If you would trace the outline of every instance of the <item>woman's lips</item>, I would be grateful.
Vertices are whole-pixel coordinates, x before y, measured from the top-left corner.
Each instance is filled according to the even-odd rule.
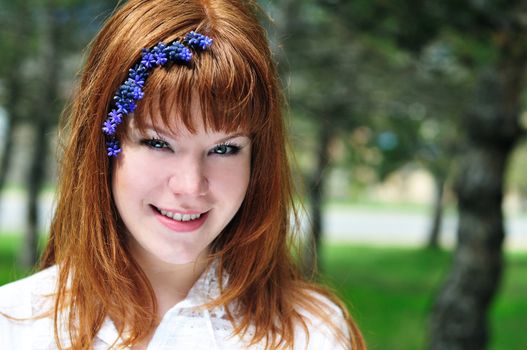
[[[203,225],[208,216],[209,211],[202,213],[197,211],[193,211],[179,212],[166,210],[151,206],[157,220],[166,227],[175,232],[191,232],[196,230]]]

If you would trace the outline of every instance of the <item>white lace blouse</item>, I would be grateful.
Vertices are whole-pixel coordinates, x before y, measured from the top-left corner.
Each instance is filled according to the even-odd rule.
[[[222,306],[209,310],[198,307],[220,295],[215,264],[213,264],[199,278],[189,292],[186,298],[174,306],[165,314],[148,346],[148,350],[189,349],[196,350],[225,350],[248,349],[255,350],[265,348],[263,343],[248,347],[249,333],[245,339],[233,334],[233,326],[225,317],[225,310]],[[45,296],[54,292],[58,269],[54,266],[21,280],[0,287],[0,312],[16,318],[30,318],[50,309],[53,303],[51,298]],[[25,321],[15,321],[0,315],[0,349],[35,350],[47,350],[58,349],[53,338],[53,318],[43,318]],[[338,343],[327,326],[320,320],[307,313],[303,313],[309,328],[309,341],[300,325],[295,334],[295,349],[324,350],[334,350],[343,349]],[[96,337],[94,350],[111,349],[119,349],[119,340],[115,324],[107,317]],[[345,329],[345,322],[337,307],[328,301],[328,307],[335,310],[336,323]],[[67,335],[61,335],[62,344],[67,345]]]

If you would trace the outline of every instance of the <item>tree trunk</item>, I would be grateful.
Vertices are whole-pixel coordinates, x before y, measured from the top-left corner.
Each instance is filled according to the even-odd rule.
[[[320,125],[317,138],[317,145],[319,145],[317,155],[317,166],[309,184],[310,224],[311,224],[309,234],[306,240],[303,256],[303,269],[305,276],[310,277],[318,270],[318,262],[319,250],[323,229],[323,217],[322,206],[325,193],[326,173],[330,160],[330,143],[333,136],[333,131],[324,125]]]
[[[0,168],[0,194],[4,187],[8,169],[10,165],[11,160],[11,156],[13,145],[13,126],[12,128],[13,123],[11,119],[12,118],[8,118],[7,124],[5,130],[6,134],[3,140],[4,143],[2,148],[3,152],[2,157]]]
[[[22,262],[24,267],[28,268],[34,266],[38,259],[38,198],[45,179],[45,171],[48,157],[48,142],[47,138],[57,112],[58,92],[58,72],[59,56],[57,50],[58,46],[56,41],[58,37],[57,32],[58,28],[52,17],[52,6],[48,4],[43,9],[43,15],[40,30],[40,42],[42,74],[39,81],[42,93],[38,97],[34,113],[35,120],[36,138],[30,161],[30,169],[27,180],[28,196],[27,229],[25,237],[25,245],[22,254]]]
[[[427,245],[429,249],[439,249],[439,241],[442,223],[443,213],[443,202],[444,188],[445,180],[440,176],[434,174],[435,191],[435,195],[433,205],[432,220],[432,224],[429,233],[428,237],[429,237]]]
[[[13,149],[14,137],[14,122],[13,109],[9,108],[6,108],[8,116],[7,119],[7,124],[5,128],[5,136],[3,140],[1,164],[0,165],[0,194],[2,193],[4,188],[9,167],[11,162]]]
[[[20,111],[20,107],[23,102],[22,94],[23,88],[21,78],[23,76],[20,62],[15,63],[13,62],[10,69],[6,73],[5,81],[6,89],[5,107],[7,114],[7,124],[5,130],[5,136],[3,140],[2,155],[0,167],[0,196],[4,189],[8,171],[10,167],[12,157],[14,141],[14,131],[18,123],[22,118]],[[13,30],[20,32],[20,28],[13,28]]]
[[[27,187],[28,191],[27,198],[28,202],[27,223],[24,248],[22,259],[22,263],[25,268],[30,268],[35,265],[38,260],[38,239],[39,235],[38,228],[38,199],[44,176],[44,171],[46,162],[47,144],[46,134],[44,132],[47,128],[42,121],[36,125],[37,131],[35,145],[31,159],[30,171],[28,175]]]
[[[508,62],[502,69],[482,75],[472,113],[466,116],[467,147],[461,159],[460,170],[455,188],[458,198],[459,223],[458,230],[458,239],[451,271],[437,298],[431,314],[429,348],[437,350],[485,349],[489,336],[487,316],[489,308],[500,282],[502,267],[502,242],[504,238],[504,227],[502,209],[504,178],[508,158],[520,135],[519,118],[519,97],[522,85],[521,78],[524,72],[523,65]]]

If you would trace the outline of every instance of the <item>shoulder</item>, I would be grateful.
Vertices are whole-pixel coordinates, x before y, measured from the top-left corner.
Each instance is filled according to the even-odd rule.
[[[54,292],[58,268],[55,265],[27,277],[0,287],[0,312],[2,312],[18,318],[28,317],[32,317],[37,302]]]
[[[0,287],[0,344],[6,348],[13,349],[32,349],[36,343],[45,344],[51,339],[49,330],[52,323],[49,318],[34,318],[45,311],[49,311],[53,304],[53,300],[49,296],[53,294],[57,273],[57,267],[51,267],[27,277]]]
[[[295,342],[299,341],[307,349],[347,350],[351,347],[346,344],[342,344],[339,338],[339,334],[347,339],[350,336],[346,316],[343,310],[334,302],[328,297],[320,293],[313,291],[306,291],[307,295],[307,299],[311,299],[312,303],[310,308],[300,306],[298,310],[307,327],[307,335],[302,325],[298,325],[295,337]]]

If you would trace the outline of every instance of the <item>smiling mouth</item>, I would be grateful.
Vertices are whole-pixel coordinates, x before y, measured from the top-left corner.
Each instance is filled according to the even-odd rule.
[[[185,214],[177,213],[160,209],[152,205],[152,208],[160,214],[175,221],[182,222],[188,222],[196,220],[198,220],[201,216],[207,213],[201,213]]]

